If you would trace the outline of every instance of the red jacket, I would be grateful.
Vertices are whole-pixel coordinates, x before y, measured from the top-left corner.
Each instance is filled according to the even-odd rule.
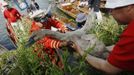
[[[134,20],[133,20],[124,31],[121,35],[120,38],[120,39],[115,46],[113,50],[108,58],[108,62],[114,66],[115,66],[123,70],[132,71],[134,71]]]
[[[9,23],[16,22],[17,22],[18,18],[19,20],[21,16],[20,13],[14,8],[10,8],[12,9],[8,9],[4,10],[4,16],[8,21]]]
[[[55,39],[49,36],[47,36],[42,39],[38,41],[38,43],[43,45],[45,50],[46,50],[47,53],[53,54],[55,52],[51,49],[55,48],[59,48],[61,45],[61,43],[62,41]],[[67,29],[63,26],[65,25],[63,25],[59,22],[57,20],[49,19],[48,22],[44,23],[43,22],[43,28],[46,29],[50,29],[50,31],[52,26],[53,26],[57,28],[62,30]],[[38,30],[42,28],[42,27],[40,27],[35,23],[37,22],[33,22],[31,28],[30,32],[33,32]]]
[[[50,29],[50,31],[52,26],[60,30],[64,30],[62,31],[66,30],[66,27],[63,25],[58,21],[51,18],[49,18],[47,22],[42,23],[45,30],[46,29]]]

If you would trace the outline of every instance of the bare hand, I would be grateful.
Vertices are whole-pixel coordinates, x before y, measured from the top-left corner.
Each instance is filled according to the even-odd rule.
[[[82,50],[78,44],[77,40],[79,40],[76,36],[71,39],[73,39],[73,43],[72,47],[82,56],[83,56],[85,52]]]

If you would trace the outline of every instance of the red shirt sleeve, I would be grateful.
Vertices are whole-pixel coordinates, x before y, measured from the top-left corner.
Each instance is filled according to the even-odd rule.
[[[48,36],[49,37],[45,37],[44,40],[44,46],[47,48],[59,48],[61,45],[61,41]]]
[[[53,26],[61,30],[65,30],[67,28],[65,26],[58,21],[53,19],[49,19],[50,22],[52,26]]]
[[[108,62],[114,66],[119,68],[123,70],[132,71],[134,71],[134,20],[133,23],[132,21],[124,31],[122,35],[121,34],[120,39],[115,46],[113,50],[110,54],[108,58]]]
[[[18,11],[18,9],[17,11],[14,7],[13,9],[15,12],[18,20],[19,18],[20,20],[21,15]]]

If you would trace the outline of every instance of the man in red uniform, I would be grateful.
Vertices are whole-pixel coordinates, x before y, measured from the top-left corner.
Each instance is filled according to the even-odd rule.
[[[55,49],[59,49],[61,47],[66,45],[66,42],[55,39],[49,36],[47,36],[37,42],[39,44],[43,45],[43,51],[47,53],[49,55],[50,59],[54,65],[56,63],[55,60],[56,60],[55,55],[55,51],[56,53]],[[47,20],[43,22],[40,22],[39,18],[34,18],[34,22],[33,20],[30,32],[33,32],[44,28],[45,29],[50,29],[51,31],[51,27],[55,27],[56,28],[62,32],[66,32],[66,27],[56,20],[51,18],[47,18]],[[63,66],[60,60],[58,63],[58,64],[62,69],[63,67]],[[42,51],[40,51],[38,55],[40,58],[42,54],[41,55]],[[43,55],[42,59],[44,57]]]
[[[106,59],[108,60],[103,60],[103,59],[92,56],[88,54],[87,54],[85,58],[88,62],[91,65],[97,69],[98,69],[107,73],[114,74],[118,73],[122,71],[134,71],[134,0],[107,0],[106,7],[111,9],[111,13],[117,22],[121,24],[128,24],[127,28],[126,28],[122,34],[121,33],[120,39],[116,44],[110,54],[108,58]],[[77,42],[75,46],[74,44],[74,49],[75,47],[77,51],[81,56],[85,55],[85,53],[78,45],[77,47]],[[73,39],[75,40],[78,38]]]
[[[19,31],[22,30],[23,32],[24,33],[25,33],[24,30],[23,26],[20,20],[21,20],[21,15],[15,8],[11,8],[7,3],[4,3],[3,6],[5,9],[3,13],[5,18],[6,20],[7,18],[7,21],[12,27],[14,31],[18,38],[18,35],[20,35]]]

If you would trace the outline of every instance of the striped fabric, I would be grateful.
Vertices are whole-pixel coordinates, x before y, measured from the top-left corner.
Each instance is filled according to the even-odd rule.
[[[54,54],[55,51],[54,51],[54,49],[58,49],[59,47],[61,47],[61,43],[63,42],[59,40],[55,39],[49,36],[44,37],[44,38],[38,41],[37,43],[43,45],[44,48],[45,50],[44,50],[46,53],[48,53],[48,54]],[[45,23],[45,24],[49,24],[44,26],[48,26],[48,27],[45,27],[46,28],[48,29],[49,28],[51,30],[51,27],[49,27],[50,25],[53,26],[63,31],[65,31],[66,29],[65,26],[58,22],[57,20],[50,19],[48,23]],[[30,32],[32,33],[32,32],[39,30],[39,29],[42,29],[39,27],[36,22],[34,22],[32,24]],[[38,56],[40,56],[40,52]],[[50,22],[52,22],[50,23]],[[52,24],[52,25],[51,24]],[[44,28],[44,27],[43,27]]]

